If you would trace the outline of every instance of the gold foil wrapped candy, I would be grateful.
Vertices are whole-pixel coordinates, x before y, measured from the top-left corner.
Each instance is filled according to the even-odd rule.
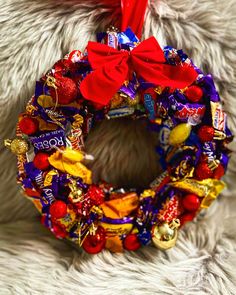
[[[83,191],[80,187],[79,189],[78,187],[75,180],[71,180],[71,183],[68,185],[71,191],[68,197],[68,199],[69,199],[71,203],[76,203],[83,200]]]
[[[199,197],[203,197],[202,201],[201,202],[201,208],[208,208],[211,204],[217,197],[225,187],[225,183],[223,181],[215,179],[206,179],[199,181],[194,179],[188,178],[173,182],[172,181],[169,185],[178,189],[192,193],[198,195]]]
[[[126,101],[129,106],[133,106],[137,105],[140,101],[140,95],[141,94],[137,93],[134,98],[133,100],[131,97],[127,97],[126,100]]]
[[[116,93],[115,94],[111,100],[111,108],[115,108],[121,105],[124,99],[124,94],[122,97],[122,94],[118,92]]]

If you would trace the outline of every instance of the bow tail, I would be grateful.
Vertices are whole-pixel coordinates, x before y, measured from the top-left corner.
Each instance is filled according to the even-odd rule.
[[[164,64],[162,66],[162,74],[165,79],[166,77],[166,85],[162,86],[167,86],[175,88],[182,89],[190,85],[195,81],[198,76],[198,74],[192,65],[186,65],[188,64],[180,65],[174,65],[176,66]]]
[[[114,67],[110,67],[109,65],[104,66],[101,68],[97,69],[91,73],[87,75],[83,81],[81,82],[80,89],[82,96],[87,99],[103,105],[108,104],[111,99],[114,95],[120,88],[123,83],[126,79],[128,74],[128,67],[126,63],[121,64]]]
[[[163,64],[158,62],[150,64],[145,61],[135,57],[135,70],[138,74],[140,76],[146,81],[154,84],[160,86],[175,88],[182,89],[192,84],[196,79],[198,75],[193,66],[189,65],[173,65]]]

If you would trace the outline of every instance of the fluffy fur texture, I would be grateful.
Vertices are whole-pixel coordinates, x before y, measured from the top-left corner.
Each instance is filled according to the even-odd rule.
[[[234,180],[236,171],[235,143],[231,143],[233,152],[229,170],[225,179],[229,187],[208,212],[199,216],[199,223],[191,223],[182,230],[176,247],[164,253],[152,247],[146,247],[135,253],[113,254],[104,252],[96,256],[89,256],[56,239],[39,224],[36,210],[31,203],[22,196],[15,182],[15,157],[8,151],[2,149],[0,157],[1,176],[0,239],[0,294],[94,294],[183,294],[236,294],[236,253],[236,233],[234,224],[236,203],[236,185]],[[118,24],[120,16],[117,1],[107,1],[110,6],[92,1],[34,0],[0,0],[0,52],[1,138],[8,138],[14,136],[14,129],[18,113],[23,110],[26,102],[33,93],[34,83],[54,62],[73,49],[84,49],[88,40],[95,39],[95,33],[110,24]],[[235,35],[236,23],[236,1],[204,0],[199,1],[185,0],[150,1],[147,9],[143,34],[144,39],[152,34],[158,39],[161,45],[169,44],[175,47],[184,49],[193,59],[195,63],[207,72],[212,72],[229,116],[230,127],[236,132],[236,110],[235,106],[236,86],[236,39]],[[147,135],[139,124],[121,122],[114,126],[108,122],[97,128],[88,141],[88,150],[96,156],[93,167],[96,177],[108,178],[129,185],[142,181],[147,182],[156,172],[158,167],[154,165],[153,138],[147,139]],[[105,163],[115,163],[109,165],[104,169]]]
[[[109,120],[105,120],[97,125],[90,133],[86,141],[85,147],[86,153],[94,155],[94,161],[90,161],[87,166],[92,168],[93,174],[93,179],[95,183],[100,179],[121,187],[147,187],[155,178],[159,174],[161,170],[158,164],[158,157],[155,148],[158,142],[156,133],[147,130],[146,120],[134,120],[127,118],[119,118],[121,119]]]

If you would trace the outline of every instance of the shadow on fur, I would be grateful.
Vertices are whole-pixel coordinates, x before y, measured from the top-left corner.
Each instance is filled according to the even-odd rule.
[[[87,138],[85,144],[86,153],[94,155],[94,161],[88,163],[87,166],[91,168],[93,173],[93,181],[96,182],[103,180],[108,182],[116,186],[130,188],[135,187],[139,188],[143,187],[147,187],[150,183],[161,171],[157,153],[155,152],[155,148],[158,142],[158,134],[147,130],[147,120],[133,120],[130,118],[122,118],[118,119],[105,120],[99,123],[92,129]]]

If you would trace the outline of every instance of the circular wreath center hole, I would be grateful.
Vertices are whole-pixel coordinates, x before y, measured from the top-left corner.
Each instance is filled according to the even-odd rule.
[[[93,182],[97,183],[101,180],[105,181],[117,187],[132,188],[141,188],[148,187],[151,182],[160,174],[161,170],[158,156],[155,149],[158,144],[158,133],[148,130],[148,121],[145,119],[133,120],[132,118],[126,117],[127,118],[122,118],[107,120],[98,123],[93,127],[88,136],[85,143],[85,152],[94,156],[94,160],[85,164],[93,171]]]

